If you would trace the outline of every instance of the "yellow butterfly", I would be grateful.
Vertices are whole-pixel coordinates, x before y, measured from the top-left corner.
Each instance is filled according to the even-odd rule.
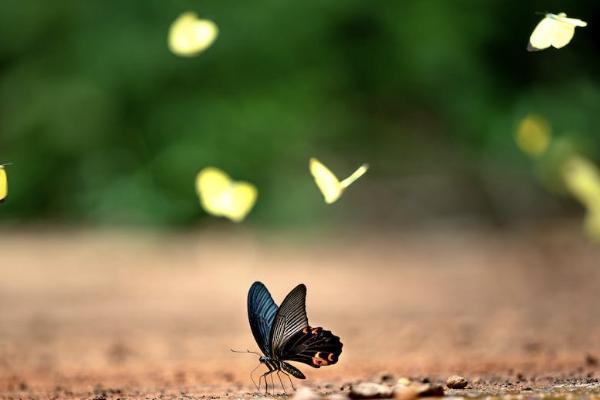
[[[8,187],[7,174],[4,165],[0,165],[0,202],[3,202],[6,198],[8,194]]]
[[[201,205],[207,213],[217,216],[225,217],[235,222],[241,222],[254,206],[257,198],[257,190],[255,186],[246,182],[235,182],[224,172],[214,167],[206,167],[197,174],[196,181],[196,190],[200,198]]]
[[[575,197],[586,207],[588,211],[596,214],[600,214],[600,172],[596,166],[589,160],[580,156],[574,156],[566,161],[563,167],[563,176],[567,188],[571,194]]]
[[[571,193],[575,197],[585,206],[587,211],[584,223],[585,230],[592,239],[600,242],[600,172],[596,166],[589,160],[580,156],[574,156],[566,161],[563,167],[563,175],[567,188]]]
[[[218,29],[215,23],[209,20],[199,19],[194,12],[185,12],[178,17],[171,25],[168,38],[168,44],[171,51],[175,55],[188,57],[196,55],[209,47],[218,36]]]
[[[565,13],[559,13],[558,15],[547,13],[543,19],[538,24],[531,35],[527,49],[530,51],[542,50],[552,46],[556,48],[561,48],[565,46],[570,42],[574,35],[575,27],[584,27],[588,24],[580,19],[568,18]]]
[[[311,173],[314,178],[317,185],[322,193],[327,204],[331,204],[337,201],[347,187],[367,172],[368,168],[367,164],[361,165],[357,170],[344,180],[340,181],[338,179],[331,171],[315,158],[311,158],[309,162],[309,168]]]
[[[519,148],[533,158],[539,157],[545,153],[549,146],[551,141],[551,129],[549,124],[543,117],[533,114],[529,114],[520,121],[516,134],[516,141]]]

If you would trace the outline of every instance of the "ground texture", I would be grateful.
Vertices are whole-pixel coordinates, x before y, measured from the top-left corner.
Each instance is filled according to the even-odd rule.
[[[104,232],[0,232],[0,398],[149,398],[256,397],[248,374],[257,364],[257,356],[231,353],[230,348],[257,350],[247,322],[245,297],[252,281],[261,280],[268,286],[278,304],[292,287],[303,281],[308,287],[307,307],[311,326],[324,326],[340,336],[345,346],[338,365],[317,369],[298,364],[309,379],[302,383],[325,393],[346,393],[350,382],[375,380],[385,370],[399,377],[443,383],[449,375],[460,374],[470,381],[465,390],[447,390],[448,395],[475,396],[514,393],[527,397],[568,396],[597,396],[600,391],[600,248],[587,243],[576,229],[541,229],[522,232],[449,231],[361,236],[322,235],[315,238],[220,232],[169,235]]]

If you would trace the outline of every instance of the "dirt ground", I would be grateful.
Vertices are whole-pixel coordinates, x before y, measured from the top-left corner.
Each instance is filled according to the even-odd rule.
[[[542,228],[516,232],[443,231],[363,235],[277,236],[252,233],[205,232],[182,234],[159,234],[101,231],[0,231],[0,398],[167,398],[250,397],[255,392],[248,374],[258,364],[257,356],[231,353],[229,348],[257,350],[247,322],[245,297],[252,282],[259,279],[268,286],[277,304],[300,281],[308,285],[307,309],[311,325],[326,327],[341,337],[344,347],[338,365],[318,369],[296,364],[309,378],[303,383],[325,392],[339,392],[345,383],[372,379],[384,371],[416,380],[444,381],[449,374],[463,374],[470,382],[465,391],[448,391],[448,395],[473,396],[502,393],[528,393],[543,396],[553,390],[582,390],[600,397],[600,247],[587,243],[577,228]]]

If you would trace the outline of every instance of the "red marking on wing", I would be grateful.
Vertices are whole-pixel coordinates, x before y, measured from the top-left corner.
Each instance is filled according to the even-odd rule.
[[[313,358],[312,356],[312,361],[315,366],[325,366],[329,364],[328,360],[321,358],[320,353],[322,352],[317,352]]]

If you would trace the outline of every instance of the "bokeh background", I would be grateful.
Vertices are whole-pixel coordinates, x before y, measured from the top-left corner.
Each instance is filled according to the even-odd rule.
[[[210,164],[258,185],[260,198],[247,223],[255,226],[317,229],[337,222],[408,228],[435,223],[507,226],[548,218],[583,215],[579,205],[544,186],[530,160],[515,146],[514,133],[519,120],[531,112],[546,117],[556,137],[565,137],[592,159],[598,159],[599,35],[593,22],[600,13],[600,6],[592,0],[565,4],[560,1],[453,1],[431,0],[402,2],[322,1],[248,3],[229,1],[28,1],[5,0],[0,3],[0,162],[9,163],[10,196],[0,213],[4,225],[34,222],[86,225],[109,224],[182,228],[210,223],[199,207],[193,184],[196,172]],[[187,9],[216,22],[222,32],[212,48],[190,60],[169,53],[165,39],[171,21]],[[529,53],[524,50],[531,30],[547,10],[564,12],[591,22],[588,27],[578,30],[572,43],[564,49]],[[325,206],[308,172],[308,158],[315,155],[342,178],[366,161],[372,170],[333,207]]]
[[[586,209],[569,195],[559,173],[564,154],[576,153],[600,162],[600,5],[599,1],[449,0],[372,1],[348,0],[259,1],[219,0],[0,0],[0,163],[8,163],[9,197],[0,207],[0,392],[26,398],[24,391],[48,390],[40,397],[93,397],[98,386],[118,388],[113,397],[141,398],[164,389],[201,394],[252,389],[248,376],[257,358],[229,353],[229,348],[256,349],[246,319],[245,295],[253,280],[264,280],[278,303],[299,282],[307,283],[310,324],[324,326],[342,337],[345,350],[337,366],[318,370],[301,366],[312,382],[332,378],[337,384],[387,370],[406,376],[458,373],[504,383],[523,372],[528,387],[598,378],[599,345],[600,248],[587,239],[582,228]],[[258,204],[241,225],[203,213],[193,186],[197,171],[211,164],[259,187]],[[221,33],[211,48],[191,59],[170,54],[166,42],[170,24],[185,10],[216,22]],[[528,37],[546,10],[588,20],[566,48],[527,53]],[[333,205],[326,205],[307,169],[309,157],[317,157],[342,178],[367,161],[371,169]],[[517,147],[514,134],[523,118],[533,114],[547,120],[554,138],[546,156],[534,159]],[[572,381],[555,381],[557,370]]]

